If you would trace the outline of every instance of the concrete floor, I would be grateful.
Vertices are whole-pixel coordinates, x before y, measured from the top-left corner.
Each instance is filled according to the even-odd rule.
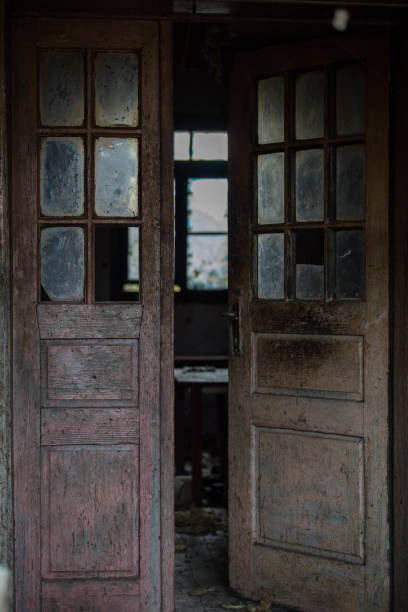
[[[272,612],[283,612],[282,608],[270,607],[258,607],[260,602],[255,602],[242,598],[231,590],[228,586],[228,561],[226,524],[224,523],[219,531],[214,535],[195,536],[177,533],[176,542],[185,541],[187,548],[182,552],[176,552],[175,573],[176,612],[219,612],[223,609],[240,610],[247,612],[251,610],[268,610]],[[212,588],[210,592],[199,595],[191,595],[193,592]]]

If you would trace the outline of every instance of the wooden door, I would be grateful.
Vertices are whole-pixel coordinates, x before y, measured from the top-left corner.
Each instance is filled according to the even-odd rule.
[[[388,66],[386,41],[378,37],[360,35],[277,47],[239,55],[232,78],[230,137],[231,198],[230,253],[230,309],[237,317],[231,326],[230,399],[230,577],[232,587],[248,597],[265,598],[306,611],[384,611],[389,609],[389,560],[387,447],[388,387]]]
[[[160,240],[161,219],[171,248],[171,210],[160,210],[160,194],[171,190],[170,174],[166,168],[165,184],[160,181],[160,157],[169,144],[167,132],[160,148],[159,62],[160,36],[158,23],[105,20],[16,19],[13,32],[13,348],[15,565],[16,611],[101,611],[172,610],[172,549],[170,521],[161,514],[161,481],[172,482],[169,450],[171,391],[160,411],[160,397],[170,371],[161,373],[160,356],[167,365],[171,356],[171,301],[163,319],[160,305],[167,299],[172,257],[167,250],[161,259]],[[163,80],[163,91],[169,105],[167,80]]]

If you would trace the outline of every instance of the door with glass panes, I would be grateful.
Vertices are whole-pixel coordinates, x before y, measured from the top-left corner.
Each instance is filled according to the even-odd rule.
[[[160,411],[161,357],[160,268],[160,201],[159,24],[152,22],[80,20],[16,19],[13,31],[13,311],[14,493],[15,529],[15,603],[17,611],[66,610],[122,611],[172,609],[171,588],[162,602],[162,594],[171,582],[171,547],[161,515],[161,458],[166,461],[168,433],[160,419],[166,420],[172,396]]]
[[[237,58],[231,85],[230,146],[230,283],[231,339],[229,431],[230,475],[229,508],[230,577],[232,587],[247,596],[310,611],[389,610],[387,430],[388,398],[388,199],[388,73],[386,40],[361,34],[244,53]]]

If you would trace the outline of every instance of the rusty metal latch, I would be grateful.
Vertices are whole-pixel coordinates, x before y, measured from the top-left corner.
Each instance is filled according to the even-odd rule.
[[[238,297],[231,305],[231,310],[227,312],[222,313],[221,316],[226,319],[231,323],[232,345],[232,351],[234,356],[240,356],[240,320],[239,314],[240,310],[239,301]]]

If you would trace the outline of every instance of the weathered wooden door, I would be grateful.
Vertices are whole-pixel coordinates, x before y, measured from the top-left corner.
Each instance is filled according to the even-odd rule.
[[[378,37],[346,36],[247,53],[238,57],[232,79],[230,132],[231,204],[230,310],[237,316],[231,325],[230,404],[230,576],[233,588],[250,597],[267,599],[309,611],[386,611],[389,605],[387,433],[388,387],[388,66],[386,41]]]
[[[171,277],[171,210],[160,210],[161,192],[170,194],[171,178],[166,168],[166,185],[161,184],[160,157],[168,147],[171,122],[160,147],[159,63],[161,46],[168,44],[157,23],[107,20],[82,20],[16,19],[13,32],[13,212],[13,346],[15,565],[15,603],[17,611],[107,611],[172,610],[172,549],[170,520],[166,519],[161,487],[171,499],[172,464],[169,458],[171,387],[169,360],[171,356],[171,300],[162,316],[162,306],[169,294],[166,284]],[[160,253],[160,221],[168,235],[168,251]],[[168,73],[161,92],[169,106]],[[160,399],[166,384],[168,388],[160,410]],[[161,354],[168,371],[160,370]]]

